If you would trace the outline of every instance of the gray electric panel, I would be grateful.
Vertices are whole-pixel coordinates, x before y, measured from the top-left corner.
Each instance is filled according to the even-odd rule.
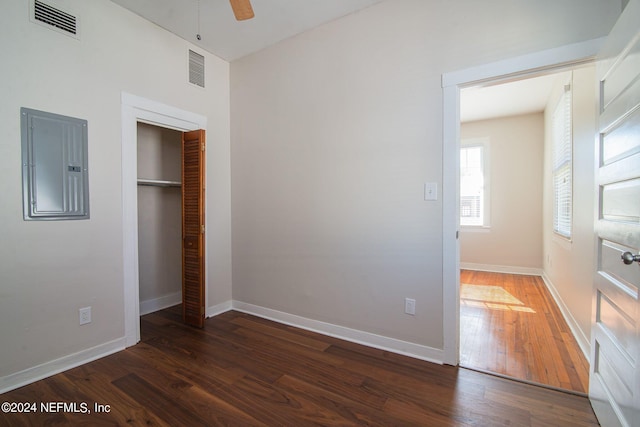
[[[88,154],[88,134],[87,121],[46,112],[21,107],[22,162],[23,180],[23,212],[25,220],[69,220],[89,218]]]

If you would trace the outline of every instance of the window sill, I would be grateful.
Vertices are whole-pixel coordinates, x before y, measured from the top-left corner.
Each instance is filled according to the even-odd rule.
[[[462,232],[479,233],[487,233],[491,231],[491,226],[477,226],[461,225],[460,231]]]
[[[552,241],[560,246],[566,250],[570,250],[572,247],[572,242],[571,238],[569,238],[557,233],[554,230],[552,238]]]

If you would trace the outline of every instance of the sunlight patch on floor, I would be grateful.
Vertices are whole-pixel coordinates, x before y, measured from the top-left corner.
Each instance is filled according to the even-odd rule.
[[[531,313],[535,313],[535,311],[529,307],[526,307],[524,303],[515,297],[503,288],[499,286],[485,285],[481,285],[461,284],[460,294],[461,304],[470,307],[486,308],[494,310],[506,310]]]

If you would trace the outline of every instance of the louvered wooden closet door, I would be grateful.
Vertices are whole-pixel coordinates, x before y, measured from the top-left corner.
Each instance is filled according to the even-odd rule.
[[[183,270],[183,318],[185,323],[202,328],[204,324],[205,314],[205,286],[204,261],[205,257],[204,238],[204,180],[205,164],[204,160],[205,146],[205,130],[197,130],[183,133],[182,150],[182,220],[183,246],[182,250]]]

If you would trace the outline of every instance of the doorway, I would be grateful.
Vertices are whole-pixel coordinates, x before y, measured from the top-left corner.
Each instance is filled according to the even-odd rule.
[[[554,247],[563,237],[554,232],[554,186],[552,181],[557,123],[566,112],[567,118],[558,123],[574,123],[577,132],[574,139],[576,151],[584,146],[591,152],[591,134],[581,143],[580,127],[586,122],[593,123],[594,117],[576,108],[574,121],[569,108],[557,109],[560,101],[575,98],[584,104],[595,105],[592,86],[594,68],[590,66],[561,72],[494,85],[466,88],[461,91],[460,257],[461,261],[461,330],[460,365],[465,367],[586,394],[588,381],[587,351],[583,354],[571,332],[588,330],[590,300],[571,301],[561,313],[554,300],[590,293],[590,286],[577,290],[569,271],[557,271],[572,266],[570,261],[551,268],[553,257],[567,257]],[[574,187],[588,194],[575,196],[576,205],[586,213],[576,212],[576,225],[583,219],[590,222],[592,209],[591,182]],[[592,156],[575,156],[574,167],[578,176],[588,175],[594,166]],[[575,251],[570,240],[566,238],[563,251],[570,255]],[[571,317],[577,311],[583,315],[582,325]],[[590,285],[589,277],[579,277],[577,281]],[[575,323],[569,328],[562,314]],[[589,255],[580,254],[581,259],[588,262]],[[585,237],[574,234],[574,241]],[[550,260],[545,266],[542,258]]]
[[[459,207],[459,178],[460,132],[460,92],[462,88],[490,83],[506,82],[592,63],[603,40],[593,40],[580,43],[468,69],[444,74],[442,79],[443,91],[443,135],[444,139],[443,152],[444,171],[443,176],[443,230],[444,328],[444,363],[458,366],[460,338],[459,331],[460,321],[460,249],[458,237],[460,232],[459,223],[460,214]]]
[[[140,299],[139,276],[138,231],[138,199],[137,142],[138,122],[145,123],[182,132],[194,131],[199,129],[206,130],[207,126],[207,121],[206,117],[124,92],[122,92],[122,177],[123,209],[123,265],[125,347],[133,346],[140,341]],[[204,283],[207,283],[207,271],[205,262],[204,271]],[[206,248],[206,233],[202,246]],[[206,302],[206,285],[204,289],[205,294],[203,298]]]

